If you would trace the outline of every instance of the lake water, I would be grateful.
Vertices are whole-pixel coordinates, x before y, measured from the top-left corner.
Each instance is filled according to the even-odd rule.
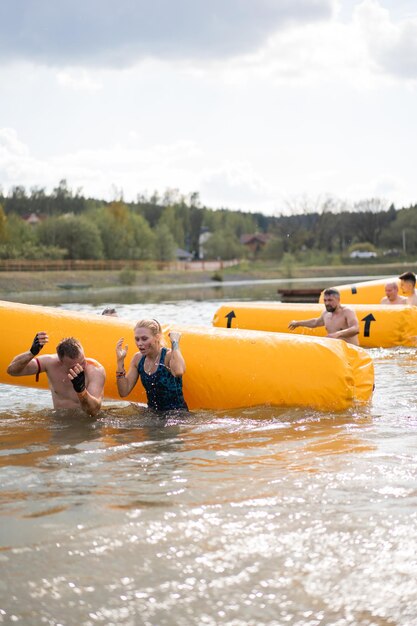
[[[375,362],[376,388],[371,406],[338,414],[268,407],[229,411],[200,411],[178,420],[151,419],[138,407],[122,402],[108,402],[99,420],[54,413],[47,391],[0,385],[0,503],[0,624],[38,625],[252,626],[271,625],[310,626],[415,626],[417,622],[417,392],[417,369],[414,349],[370,350]],[[126,302],[126,297],[95,297],[89,302],[66,302],[64,308],[100,312],[105,304],[116,304],[120,315],[133,321],[141,317],[209,326],[220,301],[210,292],[203,297],[165,300],[156,295],[153,302]],[[267,299],[275,299],[276,287],[264,285]]]

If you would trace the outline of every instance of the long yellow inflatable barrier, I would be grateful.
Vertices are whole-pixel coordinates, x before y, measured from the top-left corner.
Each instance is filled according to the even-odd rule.
[[[340,292],[341,298],[341,304],[380,304],[382,298],[385,297],[385,284],[389,282],[397,282],[399,289],[399,294],[402,295],[400,287],[400,281],[397,276],[349,284],[339,285],[334,287]],[[323,291],[320,296],[319,302],[323,302]]]
[[[213,319],[213,325],[219,327],[261,330],[271,332],[285,332],[293,335],[309,335],[319,337],[326,337],[325,327],[314,328],[300,327],[291,332],[287,327],[292,320],[302,320],[319,317],[325,308],[323,304],[289,304],[270,302],[232,302],[221,306],[216,312]],[[356,312],[360,327],[359,340],[360,346],[368,348],[375,347],[387,347],[404,346],[413,347],[417,345],[417,307],[413,307],[398,305],[365,305],[357,304],[348,306]]]
[[[247,407],[267,404],[281,406],[306,406],[322,410],[343,411],[358,402],[366,402],[371,398],[374,378],[372,361],[367,352],[341,341],[307,337],[291,337],[285,334],[193,327],[174,326],[182,333],[181,348],[188,368],[183,380],[185,399],[191,409],[222,409]],[[132,323],[118,318],[89,314],[83,314],[47,307],[0,302],[0,383],[47,387],[46,375],[42,373],[38,384],[33,377],[10,377],[5,370],[14,356],[29,349],[36,331],[48,331],[50,342],[43,352],[53,352],[61,339],[73,335],[82,342],[86,356],[97,359],[107,370],[105,397],[119,399],[115,376],[116,363],[115,346],[118,339],[123,336],[129,346],[128,363],[136,351]],[[139,380],[128,399],[137,402],[147,402]],[[163,326],[164,337],[175,327]]]

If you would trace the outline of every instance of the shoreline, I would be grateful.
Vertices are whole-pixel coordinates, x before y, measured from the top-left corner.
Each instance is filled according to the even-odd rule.
[[[55,292],[59,293],[85,291],[88,286],[88,291],[129,289],[141,291],[152,289],[214,287],[240,285],[265,282],[275,283],[302,282],[327,282],[333,278],[339,278],[339,282],[354,282],[357,276],[365,280],[398,274],[405,270],[404,266],[390,265],[331,266],[315,267],[296,266],[287,268],[257,265],[232,268],[220,272],[183,270],[179,271],[158,271],[136,272],[133,284],[123,284],[119,271],[87,270],[0,272],[0,299],[4,299],[7,295],[23,293]]]

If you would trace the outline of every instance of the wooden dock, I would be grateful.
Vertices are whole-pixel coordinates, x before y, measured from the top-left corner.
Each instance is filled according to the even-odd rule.
[[[282,302],[288,302],[296,303],[294,302],[309,303],[316,303],[319,301],[319,297],[323,289],[313,288],[308,288],[306,289],[278,289],[277,292],[280,296]]]
[[[57,286],[62,289],[68,289],[66,290],[73,289],[86,289],[92,287],[92,284],[84,283],[58,283]]]

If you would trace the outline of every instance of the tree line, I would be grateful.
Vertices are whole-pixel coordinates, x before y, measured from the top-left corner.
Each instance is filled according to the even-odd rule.
[[[202,206],[198,194],[182,195],[176,190],[167,190],[164,194],[138,195],[136,202],[125,202],[122,197],[111,202],[85,197],[80,189],[73,191],[64,179],[48,195],[43,188],[32,188],[28,193],[23,186],[13,187],[7,195],[0,190],[0,258],[51,259],[127,259],[168,261],[174,259],[177,247],[190,252],[194,258],[221,259],[242,258],[246,256],[281,261],[284,255],[293,255],[298,261],[332,263],[346,259],[353,248],[372,251],[381,254],[405,257],[417,253],[417,205],[396,209],[394,205],[388,206],[378,199],[367,200],[350,205],[329,197],[313,208],[306,203],[291,207],[284,213],[275,216]],[[261,233],[266,236],[261,247],[256,249],[245,247],[241,242],[242,234]]]

